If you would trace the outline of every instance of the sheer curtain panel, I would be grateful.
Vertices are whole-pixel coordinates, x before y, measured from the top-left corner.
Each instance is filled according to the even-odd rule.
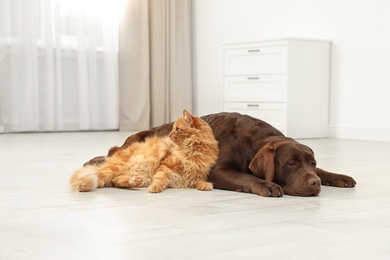
[[[9,132],[38,131],[97,130],[106,129],[118,129],[118,18],[120,14],[123,1],[93,0],[0,0],[0,131]]]

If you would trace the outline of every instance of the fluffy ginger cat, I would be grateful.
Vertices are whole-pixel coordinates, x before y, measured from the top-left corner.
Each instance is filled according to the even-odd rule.
[[[183,117],[179,119],[174,123],[173,128],[168,136],[156,136],[148,138],[143,142],[135,143],[123,150],[119,150],[111,156],[106,158],[106,162],[99,165],[87,165],[75,172],[72,176],[70,181],[73,189],[83,192],[89,191],[103,187],[116,187],[125,188],[148,187],[148,192],[155,193],[161,192],[168,187],[173,188],[195,188],[199,190],[212,190],[213,187],[211,183],[207,181],[208,173],[217,160],[219,153],[218,143],[215,139],[211,128],[206,122],[184,110]]]

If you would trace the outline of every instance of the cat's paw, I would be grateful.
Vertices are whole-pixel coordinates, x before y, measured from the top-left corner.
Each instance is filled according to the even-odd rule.
[[[165,188],[161,186],[156,184],[151,184],[150,186],[149,184],[148,191],[148,192],[153,193],[159,193],[163,191],[164,189]]]
[[[214,188],[213,187],[212,183],[203,181],[200,181],[195,184],[195,188],[202,191],[210,191]]]
[[[83,179],[85,178],[74,181],[71,183],[73,190],[83,192],[88,192],[95,189],[97,186],[95,180],[91,179]]]
[[[74,173],[71,178],[70,182],[72,189],[78,191],[83,192],[87,192],[96,189],[98,186],[98,178],[94,171],[92,170],[88,167],[83,167]]]
[[[129,183],[131,187],[140,187],[143,183],[143,182],[142,178],[141,178],[137,176],[133,176],[129,178],[128,183]]]
[[[81,184],[76,187],[76,190],[82,192],[88,192],[94,189],[94,186],[92,184],[88,183],[89,184]]]

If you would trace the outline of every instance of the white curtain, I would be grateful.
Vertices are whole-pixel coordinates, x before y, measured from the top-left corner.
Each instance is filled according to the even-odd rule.
[[[118,129],[118,18],[121,12],[121,5],[122,1],[114,0],[0,0],[0,131],[9,132],[36,131],[98,130],[105,129]]]

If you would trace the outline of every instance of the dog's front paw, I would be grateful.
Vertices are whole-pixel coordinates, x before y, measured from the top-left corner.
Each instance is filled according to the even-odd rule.
[[[339,187],[344,188],[342,187],[350,188],[355,187],[356,183],[356,182],[352,177],[345,175],[339,174],[336,174],[332,175],[330,177],[321,179],[322,185],[337,187]]]
[[[282,187],[272,182],[262,180],[254,184],[254,188],[253,186],[251,193],[257,194],[266,197],[282,197],[284,193]]]

